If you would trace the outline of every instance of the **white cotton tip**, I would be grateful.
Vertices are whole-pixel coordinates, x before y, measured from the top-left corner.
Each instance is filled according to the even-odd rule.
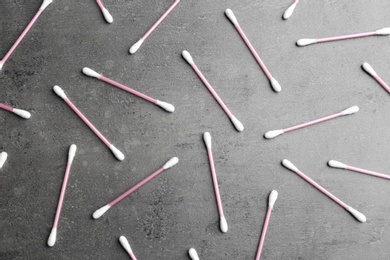
[[[46,9],[48,5],[49,6],[53,1],[54,0],[44,0],[40,8],[42,11]]]
[[[284,19],[286,20],[290,18],[294,11],[297,5],[298,4],[294,3],[284,12],[283,16],[283,20]]]
[[[7,159],[8,155],[6,152],[1,152],[0,155],[0,169],[3,167]]]
[[[166,102],[161,101],[157,100],[155,101],[157,101],[156,104],[165,110],[172,113],[173,112],[175,111],[175,107],[173,105]]]
[[[50,234],[48,239],[47,244],[49,247],[53,247],[56,241],[57,232],[57,228],[55,227],[53,227]]]
[[[297,45],[300,46],[305,46],[316,43],[316,40],[314,39],[301,39],[297,41]]]
[[[189,255],[192,260],[199,260],[199,257],[196,250],[194,248],[190,248],[188,252]]]
[[[228,225],[225,217],[224,216],[220,218],[220,230],[224,233],[226,233],[228,230]]]
[[[56,86],[53,87],[53,91],[59,96],[63,99],[65,99],[63,100],[67,99],[67,97],[65,93],[60,87],[56,85]]]
[[[136,43],[131,46],[130,51],[129,49],[130,54],[134,54],[141,46],[143,44],[143,40],[141,38],[140,40],[136,42]]]
[[[229,19],[235,26],[238,25],[238,22],[232,10],[230,9],[226,9],[225,12],[226,15]]]
[[[242,123],[233,115],[232,115],[230,119],[231,119],[231,121],[235,127],[237,131],[242,132],[244,129],[244,127]]]
[[[31,114],[28,112],[24,110],[18,109],[13,109],[12,112],[17,115],[23,118],[28,119],[31,117]]]
[[[291,170],[295,172],[296,171],[299,169],[288,160],[287,159],[283,159],[282,161],[282,165]]]
[[[347,167],[347,165],[340,162],[334,160],[330,160],[329,162],[328,160],[328,165],[331,167],[335,168],[346,169]]]
[[[111,150],[114,155],[119,161],[123,161],[125,158],[124,154],[118,149],[113,145],[110,145],[109,149]]]
[[[343,116],[344,115],[348,115],[356,113],[359,111],[359,107],[358,106],[355,106],[351,107],[341,112]]]
[[[362,64],[362,66],[364,70],[372,76],[374,77],[378,76],[376,72],[374,70],[371,65],[366,62]]]
[[[82,70],[82,72],[86,75],[91,77],[98,78],[102,75],[93,70],[89,68],[85,67]]]
[[[386,28],[383,28],[376,31],[376,34],[379,35],[390,35],[390,27]]]
[[[113,18],[112,16],[106,8],[103,8],[102,11],[104,17],[106,21],[106,22],[111,24],[113,22]]]
[[[176,165],[179,161],[178,157],[174,157],[172,158],[167,162],[166,162],[162,168],[165,170],[166,170]]]
[[[355,209],[354,209],[351,207],[350,207],[346,210],[348,211],[359,221],[363,223],[366,222],[367,219],[364,214],[361,213]]]
[[[127,237],[121,236],[119,239],[119,241],[122,246],[126,251],[129,254],[133,253],[133,252],[129,243],[127,239],[125,238]]]
[[[278,197],[278,192],[276,190],[272,190],[269,196],[268,205],[271,209],[272,209]]]
[[[191,65],[194,64],[193,58],[192,57],[188,51],[184,50],[182,53],[182,57]]]
[[[264,137],[267,139],[271,139],[280,135],[284,133],[283,130],[271,130],[273,131],[269,131],[264,134]]]
[[[0,61],[0,72],[2,70],[4,63],[3,61]]]
[[[271,82],[271,85],[272,87],[275,92],[279,92],[281,91],[281,87],[277,80],[274,78],[272,78],[270,82]]]
[[[77,147],[75,144],[72,144],[69,149],[68,156],[68,163],[70,164],[72,163],[76,153]]]
[[[211,139],[211,134],[209,132],[205,132],[203,136],[203,138],[207,148],[210,149],[212,148]]]
[[[93,216],[94,219],[98,219],[99,218],[104,214],[110,209],[110,206],[108,205],[106,205],[102,207],[94,212],[92,216]]]

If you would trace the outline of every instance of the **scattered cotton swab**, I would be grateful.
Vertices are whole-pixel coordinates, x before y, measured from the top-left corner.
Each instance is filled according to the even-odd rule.
[[[281,87],[277,80],[272,76],[252,45],[241,28],[232,10],[230,9],[226,9],[225,13],[227,17],[228,17],[235,27],[239,33],[243,40],[262,69],[266,75],[272,87],[275,92],[279,92],[281,91]]]
[[[31,117],[31,114],[28,112],[24,110],[20,109],[13,108],[4,104],[0,103],[0,109],[2,109],[13,113],[23,118],[28,119]]]
[[[371,66],[371,65],[366,62],[362,65],[362,66],[364,70],[374,78],[386,91],[390,93],[390,88],[378,75]]]
[[[188,252],[189,255],[192,260],[199,260],[199,257],[196,250],[194,248],[190,248]]]
[[[104,6],[101,1],[102,0],[96,0],[97,3],[102,12],[103,15],[106,21],[106,22],[111,24],[113,22],[113,18],[111,14],[109,12]]]
[[[151,174],[143,180],[121,195],[106,205],[95,211],[92,215],[94,219],[98,219],[99,218],[112,207],[128,196],[148,182],[155,177],[164,171],[172,167],[177,164],[179,160],[177,157],[173,157],[159,169]]]
[[[96,78],[109,84],[119,88],[130,93],[139,97],[147,101],[159,106],[165,110],[169,112],[174,112],[175,108],[174,106],[166,102],[161,101],[156,99],[154,99],[146,95],[139,92],[119,83],[108,78],[96,72],[89,68],[83,68],[82,72],[86,75],[92,77]]]
[[[369,32],[349,35],[332,37],[315,39],[301,39],[297,41],[297,45],[303,47],[301,46],[306,46],[311,44],[327,42],[340,40],[358,38],[362,37],[375,36],[382,36],[389,35],[390,33],[390,28],[384,28],[373,32]]]
[[[332,119],[342,116],[353,114],[359,111],[359,107],[358,106],[354,106],[349,108],[338,113],[337,113],[324,117],[298,125],[283,129],[269,131],[265,133],[264,137],[267,139],[271,139],[278,136],[282,134],[312,125],[322,122]]]
[[[359,168],[347,165],[340,162],[334,160],[330,160],[328,163],[329,167],[344,169],[361,173],[387,179],[390,179],[390,175],[388,175],[372,171]]]
[[[124,154],[107,140],[94,126],[78,109],[68,98],[63,90],[58,86],[54,86],[53,91],[67,103],[68,105],[82,120],[99,138],[111,151],[117,159],[121,161],[125,158]]]
[[[0,169],[3,167],[7,159],[8,155],[6,152],[1,152],[0,155]]]
[[[119,241],[122,246],[126,251],[129,255],[132,260],[137,260],[136,256],[135,256],[127,239],[125,238],[127,237],[121,236],[119,239]]]
[[[219,104],[230,119],[233,124],[237,130],[237,131],[241,131],[240,132],[244,130],[244,126],[242,124],[230,111],[219,96],[218,95],[207,80],[202,73],[198,68],[194,62],[189,52],[187,51],[183,51],[182,54],[183,58],[189,63],[195,72],[199,77]]]
[[[290,18],[294,11],[299,1],[300,0],[294,0],[293,4],[285,11],[283,15],[283,19],[287,20],[288,19]]]
[[[30,29],[39,17],[44,10],[45,10],[47,6],[51,4],[53,0],[44,0],[38,11],[37,11],[35,15],[27,26],[22,33],[18,38],[11,48],[6,54],[0,62],[0,70],[1,70],[3,66],[18,46]]]
[[[268,208],[264,222],[261,235],[259,244],[257,252],[255,259],[258,260],[260,260],[262,249],[264,244],[265,236],[267,231],[270,218],[273,207],[278,197],[278,193],[276,190],[272,190],[272,191],[269,196],[268,203]]]
[[[166,17],[178,4],[181,1],[179,0],[175,0],[173,3],[167,10],[158,20],[145,34],[145,35],[141,37],[141,39],[134,44],[133,44],[129,50],[130,54],[134,54],[141,46],[143,43],[150,35],[156,28]]]
[[[57,232],[58,224],[63,203],[67,184],[72,163],[76,153],[77,148],[76,145],[72,144],[69,149],[68,156],[68,161],[66,167],[65,173],[59,198],[56,212],[54,221],[50,235],[47,242],[48,246],[53,247],[56,241]]]
[[[285,158],[282,162],[283,166],[284,166],[294,172],[309,183],[320,191],[331,199],[342,207],[353,215],[358,221],[362,222],[366,222],[366,217],[361,213],[355,209],[350,206],[349,206],[336,197],[324,188],[307,176],[303,173],[295,166],[289,161]]]

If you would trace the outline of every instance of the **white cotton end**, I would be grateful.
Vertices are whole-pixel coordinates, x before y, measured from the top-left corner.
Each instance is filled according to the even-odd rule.
[[[54,0],[44,0],[40,8],[42,11],[46,9],[48,5],[49,6],[53,1]]]
[[[277,80],[274,78],[272,78],[270,82],[271,82],[271,85],[272,87],[275,92],[279,92],[281,91],[281,87]]]
[[[390,27],[388,28],[383,28],[376,31],[376,34],[379,35],[390,35]]]
[[[280,135],[284,133],[283,130],[271,130],[273,131],[269,131],[264,134],[264,137],[267,139],[271,139]]]
[[[242,132],[244,129],[244,127],[242,123],[233,115],[232,115],[230,119],[231,119],[231,121],[235,127],[237,131]]]
[[[272,190],[269,196],[268,205],[271,209],[273,208],[276,201],[278,197],[278,192],[276,190]]]
[[[68,156],[68,163],[70,164],[72,163],[76,153],[77,147],[75,144],[72,144],[69,149]]]
[[[199,260],[199,257],[196,250],[194,248],[190,248],[188,252],[189,255],[192,260]]]
[[[98,219],[99,218],[104,214],[110,209],[110,206],[108,205],[106,205],[102,207],[94,212],[92,216],[93,216],[94,219]]]
[[[182,53],[182,57],[191,65],[194,64],[193,58],[192,57],[188,51],[184,50]]]
[[[119,239],[119,241],[122,246],[126,251],[129,254],[133,253],[133,252],[129,243],[127,239],[125,238],[127,237],[121,236]]]
[[[335,168],[346,169],[347,167],[347,165],[340,162],[334,160],[330,160],[329,162],[328,160],[328,165],[331,167]]]
[[[56,241],[57,232],[57,228],[55,227],[53,227],[50,234],[48,239],[47,244],[49,247],[53,247]]]
[[[86,75],[91,77],[98,78],[102,75],[93,70],[89,68],[85,67],[82,70],[82,72]]]
[[[366,62],[362,64],[362,66],[364,70],[372,76],[374,77],[378,76],[376,72],[374,70],[371,65]]]
[[[143,40],[141,38],[140,40],[136,42],[136,43],[131,46],[130,51],[129,49],[130,54],[134,54],[141,46],[143,44]]]
[[[111,24],[113,22],[113,18],[112,16],[106,8],[103,8],[102,11],[104,17],[106,21],[106,22]]]
[[[286,159],[283,160],[282,161],[282,165],[291,170],[295,172],[296,171],[299,169],[288,160]]]
[[[348,211],[359,221],[363,223],[366,222],[367,219],[364,214],[363,214],[356,210],[351,207],[350,207],[346,210]]]
[[[4,63],[3,61],[0,61],[0,72],[2,70]]]
[[[17,115],[23,118],[28,119],[31,117],[31,114],[28,112],[24,110],[18,109],[13,109],[13,111],[12,112]]]
[[[207,148],[210,149],[212,148],[211,138],[211,134],[209,132],[205,132],[203,136],[204,141]]]
[[[156,104],[165,110],[172,113],[173,112],[175,111],[175,107],[173,105],[166,102],[161,101],[157,100],[155,101],[157,101]]]
[[[123,161],[125,158],[124,154],[118,149],[113,145],[110,145],[109,149],[111,150],[114,155],[119,161]]]
[[[226,233],[228,230],[228,225],[225,217],[224,216],[220,218],[220,230],[224,233]]]
[[[300,46],[305,46],[316,43],[316,40],[314,39],[301,39],[297,41],[297,45]]]
[[[283,16],[284,17],[282,18],[286,20],[290,18],[294,11],[297,5],[295,2],[284,12]]]
[[[172,158],[167,162],[164,164],[163,169],[166,170],[176,165],[179,161],[178,157],[174,157]]]
[[[358,106],[355,106],[351,107],[341,112],[343,116],[344,115],[348,115],[356,113],[359,111],[359,107]]]
[[[65,93],[60,87],[56,85],[56,86],[53,87],[53,91],[59,96],[63,99],[65,99],[63,100],[67,99],[67,97]]]
[[[8,155],[6,152],[1,152],[0,155],[0,169],[3,167],[7,159]]]
[[[225,12],[226,15],[229,19],[235,26],[238,25],[238,22],[232,10],[230,9],[226,9]]]

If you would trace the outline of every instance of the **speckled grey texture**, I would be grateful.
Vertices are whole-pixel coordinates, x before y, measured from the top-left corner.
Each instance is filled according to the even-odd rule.
[[[254,259],[270,191],[275,188],[279,193],[266,238],[262,259],[390,259],[389,181],[360,174],[329,168],[325,163],[330,159],[389,174],[390,120],[390,96],[359,67],[365,61],[369,62],[386,82],[390,83],[390,37],[372,37],[298,48],[295,44],[297,39],[332,36],[376,30],[389,25],[390,2],[385,0],[361,1],[301,1],[288,22],[280,18],[292,1],[215,0],[201,1],[183,0],[133,56],[128,54],[129,47],[139,39],[171,4],[172,0],[104,0],[104,4],[114,17],[114,23],[108,26],[94,1],[55,0],[42,15],[0,73],[0,101],[32,112],[32,119],[26,120],[0,110],[0,149],[9,152],[9,158],[0,173],[0,259],[128,259],[118,241],[119,235],[126,235],[138,259],[186,259],[189,247],[195,247],[202,259]],[[0,57],[5,54],[41,5],[41,0],[3,0],[0,9]],[[93,220],[91,214],[158,168],[174,155],[180,158],[179,164],[156,178],[106,213],[100,220]],[[72,168],[63,206],[56,245],[52,249],[46,246],[55,212],[65,167],[68,147],[73,143],[79,148]],[[368,223],[361,224],[343,209],[279,163],[286,157],[305,173],[347,203],[367,215]],[[151,96],[176,105],[176,111],[171,114],[128,93],[83,75],[80,70],[85,66]],[[219,232],[217,211],[206,152],[202,137],[204,131],[212,133],[215,162],[229,233]],[[62,87],[73,102],[107,138],[126,154],[125,162],[118,162],[104,145],[51,89],[56,84]],[[184,48],[190,52],[198,66],[233,113],[245,126],[245,131],[239,134],[191,68],[179,55]],[[353,105],[360,105],[359,113],[267,140],[262,137],[266,131],[285,127],[340,111]],[[224,15],[225,8],[232,8],[246,34],[273,75],[282,86],[282,92],[276,94],[231,23]]]

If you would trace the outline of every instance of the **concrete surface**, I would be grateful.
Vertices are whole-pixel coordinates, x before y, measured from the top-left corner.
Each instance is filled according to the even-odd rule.
[[[295,43],[297,39],[331,36],[375,30],[389,25],[390,2],[383,0],[363,1],[301,1],[289,21],[280,18],[292,1],[215,0],[205,1],[183,0],[132,57],[127,51],[171,4],[172,0],[104,0],[105,5],[114,17],[114,24],[106,24],[95,1],[55,0],[43,14],[0,73],[0,102],[32,111],[32,119],[24,120],[4,111],[0,112],[0,149],[9,152],[9,159],[0,173],[0,259],[128,259],[118,240],[120,235],[126,235],[139,259],[187,259],[187,250],[194,246],[202,259],[254,259],[270,191],[275,188],[279,193],[266,238],[262,259],[390,259],[389,181],[360,174],[328,168],[325,163],[331,158],[348,164],[390,174],[388,155],[390,151],[390,96],[359,67],[365,61],[369,62],[386,82],[390,83],[390,37],[373,37],[298,48]],[[4,55],[40,6],[41,0],[4,0],[0,9],[0,56]],[[83,66],[88,66],[105,75],[151,96],[175,104],[176,110],[172,115],[127,93],[81,74]],[[174,155],[181,159],[177,166],[159,176],[109,211],[100,220],[92,220],[91,214],[158,168]],[[72,168],[60,221],[57,242],[53,248],[47,248],[46,243],[54,217],[64,172],[68,146],[74,142],[79,148]],[[56,84],[60,85],[79,109],[127,156],[125,162],[118,162],[104,145],[51,89]],[[215,162],[229,233],[219,232],[217,211],[202,133],[206,131],[212,132]],[[279,163],[286,157],[303,171],[341,199],[367,216],[367,223],[359,223],[343,209]],[[234,114],[245,126],[244,132],[238,133],[187,63],[179,56],[184,49],[190,51],[196,63]],[[223,12],[228,7],[234,11],[243,29],[271,72],[283,88],[280,94],[273,93],[265,76]],[[361,112],[268,140],[262,137],[266,131],[289,126],[339,111],[358,104]]]

